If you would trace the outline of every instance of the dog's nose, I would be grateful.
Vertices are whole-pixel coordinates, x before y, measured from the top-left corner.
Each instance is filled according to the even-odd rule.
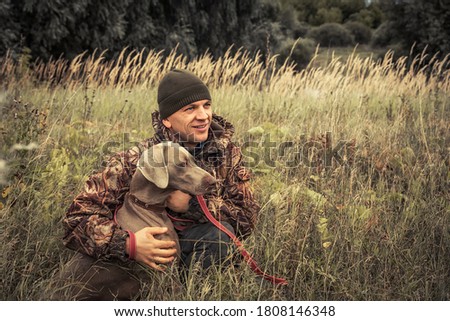
[[[207,176],[205,176],[202,180],[202,185],[210,189],[214,187],[217,181],[213,176],[209,175]]]

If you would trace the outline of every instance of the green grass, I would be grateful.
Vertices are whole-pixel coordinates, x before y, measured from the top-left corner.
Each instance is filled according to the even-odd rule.
[[[290,67],[279,70],[273,66],[262,67],[248,57],[228,57],[227,72],[249,78],[220,83],[215,72],[223,66],[204,58],[188,65],[209,79],[215,112],[227,118],[236,128],[235,140],[244,143],[253,142],[256,146],[244,150],[244,157],[254,172],[253,189],[262,207],[255,232],[244,243],[265,270],[288,279],[290,285],[280,289],[258,278],[244,265],[220,272],[216,270],[205,273],[195,268],[182,291],[171,291],[171,275],[153,276],[143,292],[144,299],[156,300],[449,300],[450,277],[449,191],[448,121],[450,114],[449,73],[436,64],[429,79],[424,72],[408,73],[403,64],[387,60],[383,64],[356,56],[296,74]],[[11,60],[3,59],[1,67],[4,92],[1,96],[2,128],[1,158],[6,160],[9,170],[2,186],[1,235],[2,252],[1,263],[2,300],[44,300],[53,276],[73,252],[63,247],[61,219],[88,174],[100,167],[103,157],[152,135],[150,113],[157,107],[155,82],[172,63],[165,60],[147,67],[158,71],[153,81],[118,85],[89,81],[66,80],[50,84],[46,81],[35,82],[38,71],[18,72]],[[290,142],[297,147],[311,148],[309,155],[290,149],[271,166],[266,163],[253,164],[255,154],[262,159],[267,134],[274,143]],[[333,161],[326,166],[307,166],[307,155],[315,165],[325,158],[321,135],[328,133],[332,149],[342,140],[353,146],[341,162]],[[12,149],[16,142],[28,147],[33,141],[39,147],[29,150]],[[286,162],[300,156],[304,162],[288,167]],[[241,69],[250,64],[250,74]]]
[[[338,59],[344,62],[351,56],[356,56],[362,59],[370,58],[376,60],[384,56],[386,49],[380,48],[374,48],[370,46],[366,45],[360,45],[353,47],[319,47],[315,57],[314,58],[312,64],[315,67],[324,67],[326,66],[335,59]]]

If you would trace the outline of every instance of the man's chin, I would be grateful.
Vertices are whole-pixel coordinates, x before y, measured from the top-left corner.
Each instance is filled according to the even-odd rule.
[[[191,135],[185,140],[185,144],[189,146],[193,147],[197,145],[206,141],[207,141],[208,137],[208,135]]]
[[[196,144],[204,143],[207,139],[208,137],[207,136],[203,138],[196,138],[194,141],[195,145]]]

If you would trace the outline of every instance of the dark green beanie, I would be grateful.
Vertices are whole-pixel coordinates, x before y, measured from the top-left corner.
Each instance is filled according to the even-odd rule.
[[[190,72],[185,70],[175,69],[166,74],[161,81],[159,85],[157,99],[159,107],[160,117],[161,119],[165,119],[183,107],[197,101],[207,99],[211,100],[211,96],[207,87],[197,76]]]

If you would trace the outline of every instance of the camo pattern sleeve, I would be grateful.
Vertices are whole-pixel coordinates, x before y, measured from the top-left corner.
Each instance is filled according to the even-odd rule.
[[[141,152],[141,148],[137,146],[127,151],[119,153],[109,159],[103,170],[93,174],[88,178],[81,193],[76,196],[63,219],[63,224],[65,231],[63,242],[65,246],[73,250],[86,254],[95,258],[117,258],[123,261],[127,260],[125,249],[128,233],[120,228],[114,221],[114,213],[116,209],[123,201],[124,197],[127,192]]]
[[[227,146],[227,153],[229,156],[219,169],[219,176],[223,178],[223,182],[219,188],[218,194],[208,199],[208,207],[215,215],[220,220],[224,220],[230,223],[233,227],[237,235],[244,238],[250,235],[255,226],[260,207],[255,198],[250,183],[251,175],[250,171],[243,166],[242,161],[241,149],[232,143]]]

